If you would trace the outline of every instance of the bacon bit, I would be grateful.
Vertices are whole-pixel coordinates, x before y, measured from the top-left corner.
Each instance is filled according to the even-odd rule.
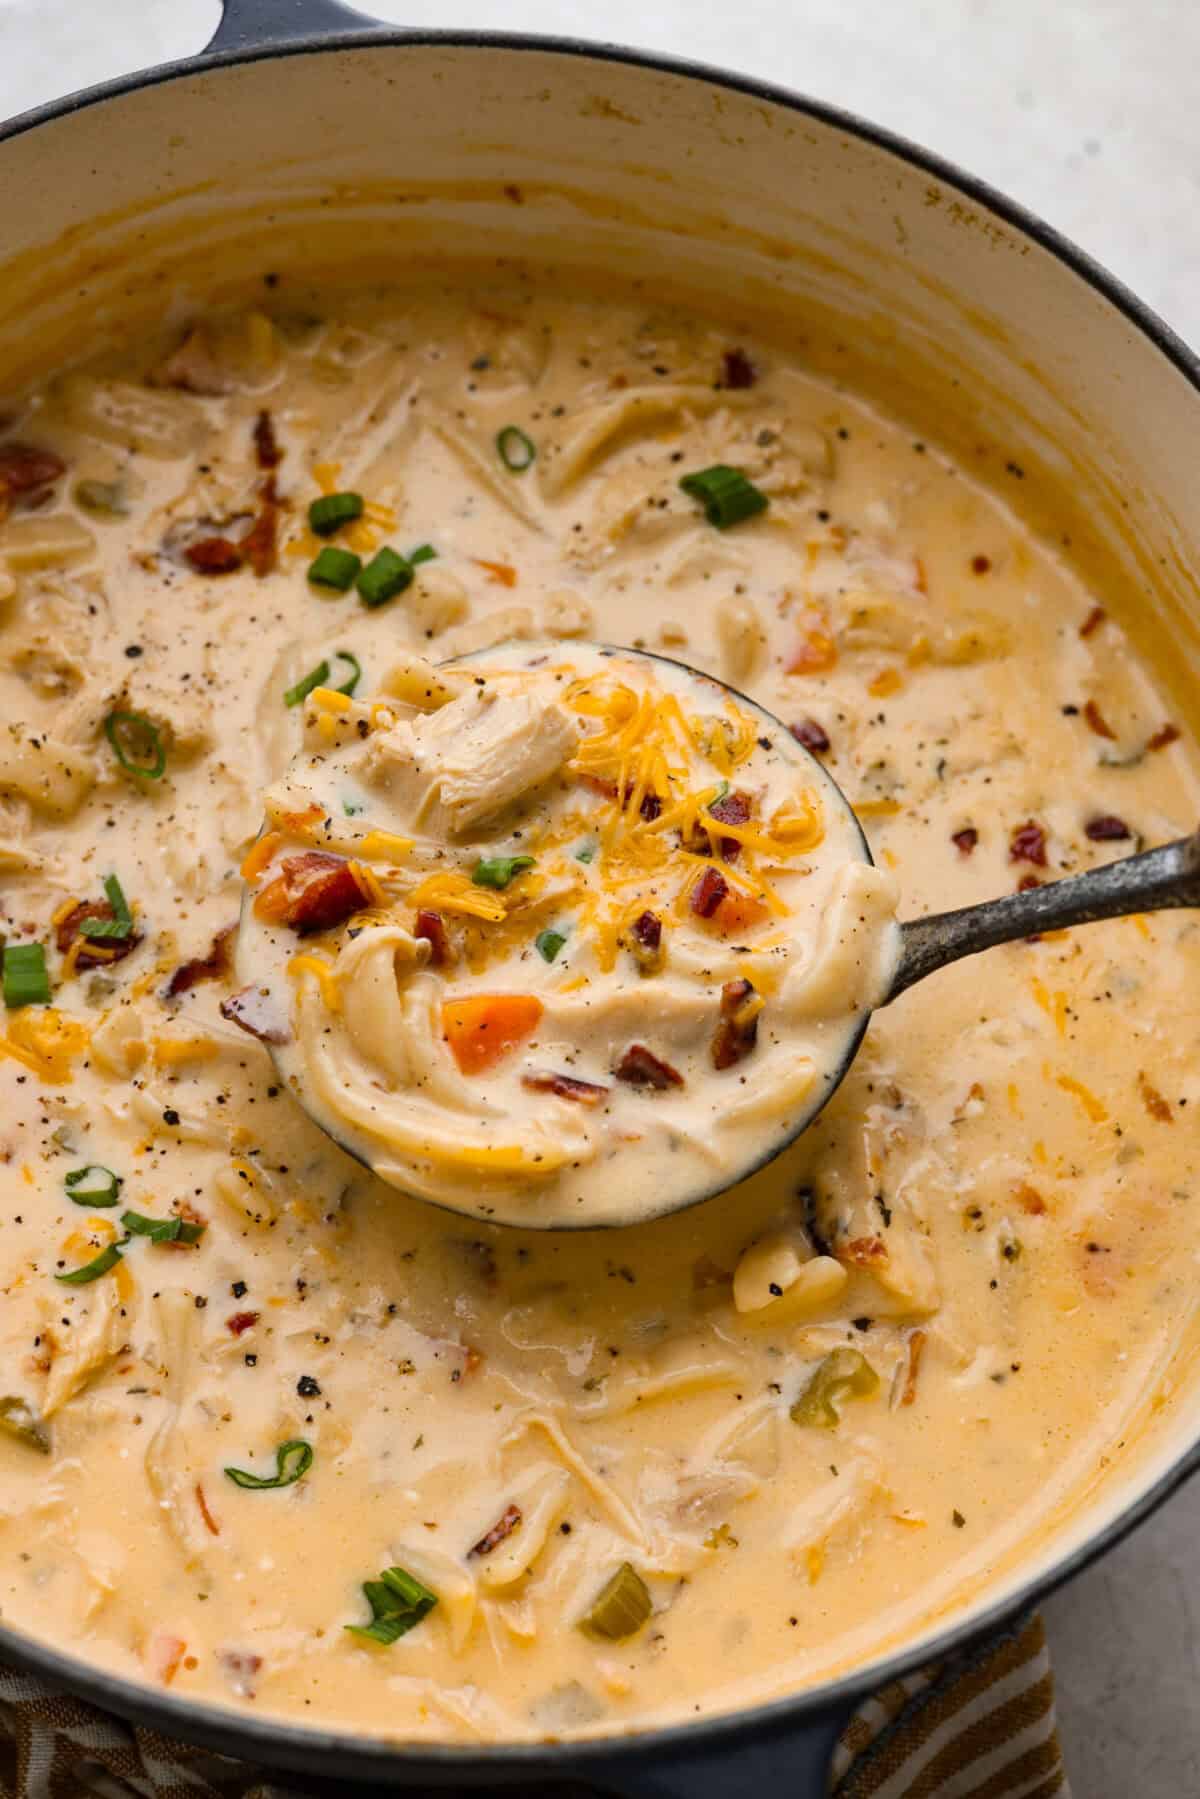
[[[187,1643],[179,1637],[163,1632],[155,1632],[151,1638],[146,1651],[146,1660],[150,1671],[165,1687],[171,1684],[183,1660]]]
[[[635,1042],[626,1049],[614,1070],[616,1078],[634,1086],[651,1088],[660,1091],[685,1085],[683,1077],[669,1064],[657,1057],[644,1045]]]
[[[509,588],[515,587],[518,579],[517,569],[510,565],[477,558],[473,558],[477,566],[483,568],[491,581]]]
[[[322,851],[310,851],[283,859],[280,874],[259,893],[254,905],[255,915],[267,922],[282,924],[303,936],[334,928],[370,901],[370,895],[358,878],[353,864],[345,859]]]
[[[243,558],[241,547],[223,536],[213,536],[196,541],[185,548],[184,555],[189,564],[198,572],[214,575],[233,573],[242,566]]]
[[[283,452],[277,441],[272,415],[269,410],[264,409],[258,413],[253,430],[253,440],[258,468],[265,470],[274,470],[283,459]]]
[[[1111,741],[1116,741],[1116,734],[1108,724],[1095,700],[1089,699],[1083,707],[1083,715],[1087,724],[1093,733],[1102,738]]]
[[[1033,1216],[1046,1215],[1048,1208],[1046,1202],[1040,1193],[1031,1184],[1020,1180],[1013,1189],[1014,1199],[1024,1212]]]
[[[627,945],[644,976],[654,974],[661,968],[664,957],[662,945],[662,925],[658,915],[646,909],[633,921],[626,939]]]
[[[431,910],[419,909],[416,914],[413,935],[418,939],[427,941],[430,945],[429,966],[442,967],[452,960],[452,953],[446,926],[440,913]]]
[[[823,726],[811,717],[789,726],[792,737],[814,755],[827,753],[832,746],[829,737]]]
[[[927,1334],[924,1330],[916,1329],[908,1337],[908,1355],[906,1376],[899,1402],[900,1407],[909,1407],[914,1403],[921,1360],[928,1341]]]
[[[642,819],[647,822],[652,822],[660,816],[662,809],[662,803],[657,793],[648,790],[643,796],[639,808],[639,812]]]
[[[763,1006],[763,1000],[749,980],[742,978],[724,983],[720,1003],[720,1020],[712,1041],[710,1051],[713,1066],[720,1071],[737,1064],[753,1051],[757,1042],[758,1018]]]
[[[238,928],[236,922],[220,930],[214,937],[207,956],[191,959],[176,968],[163,991],[163,998],[174,999],[204,980],[224,978],[231,970],[231,944]]]
[[[890,1259],[886,1244],[880,1237],[864,1237],[849,1240],[839,1245],[835,1252],[837,1259],[847,1261],[857,1266],[869,1267],[876,1263]]]
[[[257,577],[261,578],[274,571],[277,565],[277,528],[279,509],[275,488],[275,479],[273,473],[263,483],[260,490],[260,508],[249,531],[242,539],[239,547]]]
[[[1097,842],[1129,840],[1133,834],[1127,824],[1116,815],[1099,815],[1089,820],[1085,826],[1085,834],[1089,840]]]
[[[1178,740],[1181,734],[1179,728],[1172,723],[1167,723],[1151,736],[1146,745],[1148,751],[1157,751],[1169,746]]]
[[[977,846],[979,839],[978,829],[974,827],[966,827],[952,834],[951,839],[962,857],[969,857]]]
[[[519,1507],[514,1504],[509,1504],[500,1518],[468,1552],[469,1556],[483,1556],[490,1553],[510,1536],[521,1524],[523,1515]]]
[[[972,572],[978,576],[983,576],[989,572],[992,565],[989,557],[984,554],[977,554],[972,559],[971,564]]]
[[[746,825],[751,815],[753,801],[749,794],[741,790],[733,790],[707,808],[710,817],[720,822],[736,826]],[[735,839],[722,838],[719,848],[721,859],[731,864],[737,861],[741,847]]]
[[[1093,634],[1107,618],[1106,610],[1101,606],[1095,604],[1079,627],[1078,635],[1085,639]]]
[[[259,1322],[260,1313],[256,1311],[243,1311],[231,1315],[226,1321],[227,1327],[235,1337],[239,1337]]]
[[[1035,874],[1025,874],[1018,880],[1016,892],[1024,892],[1040,887],[1043,883]]]
[[[697,917],[708,919],[714,915],[729,891],[728,882],[715,868],[706,868],[692,889],[690,897],[690,908]]]
[[[65,462],[54,452],[40,447],[15,442],[0,445],[0,520],[6,517],[11,507],[12,498],[17,495],[34,494],[58,480],[65,471]]]
[[[813,610],[806,615],[799,645],[786,667],[786,674],[795,675],[828,672],[836,666],[838,658],[837,646],[824,613]]]
[[[1174,1115],[1170,1104],[1149,1080],[1143,1070],[1138,1073],[1139,1091],[1146,1109],[1150,1116],[1158,1122],[1174,1124]]]
[[[268,1044],[281,1045],[289,1041],[289,1032],[273,1010],[268,992],[251,984],[220,1001],[219,1010],[221,1016],[261,1042]]]
[[[526,1073],[522,1077],[522,1086],[531,1091],[550,1092],[559,1097],[573,1100],[590,1107],[598,1106],[608,1097],[609,1089],[603,1085],[587,1081],[560,1072],[547,1071]]]
[[[56,929],[56,943],[60,953],[66,955],[79,937],[79,946],[75,953],[74,967],[87,968],[110,965],[127,957],[142,942],[142,934],[133,930],[126,937],[93,939],[81,933],[81,926],[86,919],[112,921],[115,911],[107,900],[78,903],[59,920]]]
[[[256,1698],[256,1692],[251,1683],[252,1679],[263,1667],[263,1658],[256,1653],[222,1649],[218,1654],[218,1660],[225,1674],[232,1691],[239,1697],[251,1699]]]
[[[728,389],[737,390],[750,389],[756,385],[758,374],[757,369],[744,350],[740,348],[734,348],[722,352],[722,379],[720,385]]]
[[[210,1534],[216,1536],[220,1534],[220,1527],[209,1509],[201,1482],[197,1481],[194,1488],[194,1492],[204,1523]]]
[[[1029,821],[1013,832],[1010,841],[1009,858],[1011,862],[1025,861],[1039,867],[1047,866],[1045,829],[1036,821]]]

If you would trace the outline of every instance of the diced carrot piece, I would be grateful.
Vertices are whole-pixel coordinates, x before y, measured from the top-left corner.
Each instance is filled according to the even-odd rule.
[[[768,906],[754,895],[743,892],[731,887],[722,899],[712,915],[703,922],[726,938],[736,936],[765,921],[770,916]]]
[[[532,995],[480,994],[444,1002],[442,1009],[443,1033],[463,1074],[477,1074],[490,1069],[520,1045],[537,1027],[543,1012],[542,1002]]]

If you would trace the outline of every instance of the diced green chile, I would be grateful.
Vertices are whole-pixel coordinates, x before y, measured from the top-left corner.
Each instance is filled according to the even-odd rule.
[[[847,1399],[871,1397],[879,1389],[879,1377],[860,1351],[839,1347],[823,1359],[790,1409],[790,1419],[799,1425],[829,1429],[836,1428],[840,1420],[840,1407]]]
[[[0,1433],[10,1436],[42,1454],[49,1454],[51,1446],[49,1432],[44,1422],[27,1400],[15,1395],[0,1396]]]
[[[471,877],[474,884],[499,890],[506,888],[516,876],[534,865],[534,858],[526,854],[512,857],[481,858],[476,864]]]
[[[276,1473],[272,1476],[263,1476],[232,1467],[224,1467],[224,1473],[235,1485],[248,1490],[267,1490],[283,1488],[296,1483],[307,1473],[313,1462],[314,1454],[311,1445],[300,1439],[292,1439],[276,1448]]]
[[[647,1621],[652,1611],[651,1597],[645,1582],[627,1560],[602,1588],[583,1617],[579,1621],[579,1628],[587,1634],[614,1642],[633,1636]]]
[[[345,1627],[351,1634],[385,1645],[391,1645],[422,1621],[438,1603],[438,1596],[405,1570],[397,1566],[384,1569],[377,1580],[363,1583],[363,1591],[372,1612],[371,1621],[365,1625],[349,1625]]]

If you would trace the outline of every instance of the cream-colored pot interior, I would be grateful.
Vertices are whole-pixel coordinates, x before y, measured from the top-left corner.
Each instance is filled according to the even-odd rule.
[[[714,297],[746,319],[765,314],[805,344],[814,361],[862,383],[931,440],[943,442],[1021,509],[1029,492],[1051,497],[1054,526],[1134,634],[1171,633],[1179,715],[1195,712],[1194,664],[1200,624],[1189,571],[1200,561],[1199,395],[1172,356],[1067,261],[944,180],[838,124],[702,77],[543,49],[410,42],[352,47],[196,70],[85,107],[13,137],[0,150],[9,205],[0,248],[0,386],[133,330],[137,319],[273,267],[383,272],[413,256],[479,259],[501,253],[644,278],[657,291]],[[1039,1577],[1160,1482],[1196,1432],[1197,1408],[1184,1345],[1169,1394],[1146,1394],[1141,1456],[1124,1467],[1120,1491],[1096,1469],[1087,1499],[980,1595],[981,1609]]]

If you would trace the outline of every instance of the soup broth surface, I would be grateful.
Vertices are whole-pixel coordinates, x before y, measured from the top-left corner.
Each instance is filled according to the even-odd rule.
[[[399,657],[445,659],[536,639],[643,647],[713,673],[779,718],[845,790],[908,917],[1081,870],[1192,828],[1200,795],[1196,756],[1111,609],[967,473],[785,350],[703,318],[512,275],[346,294],[264,288],[258,307],[196,319],[11,400],[0,451],[0,907],[6,942],[0,1069],[0,1613],[7,1624],[106,1668],[199,1701],[408,1739],[492,1740],[632,1729],[777,1696],[848,1669],[965,1606],[1110,1461],[1184,1334],[1195,1288],[1200,932],[1187,912],[1123,920],[1006,947],[939,975],[876,1016],[852,1072],[814,1128],[754,1177],[694,1211],[616,1231],[550,1234],[455,1217],[376,1179],[309,1121],[237,1007],[232,935],[265,804],[302,747],[305,677],[349,653],[373,696]],[[412,578],[381,604],[306,578],[323,548],[370,562],[388,545]],[[717,466],[741,471],[767,505],[719,529],[680,479]],[[359,494],[361,513],[321,537],[308,524],[313,499]],[[646,1031],[656,1028],[653,974],[630,987]]]

